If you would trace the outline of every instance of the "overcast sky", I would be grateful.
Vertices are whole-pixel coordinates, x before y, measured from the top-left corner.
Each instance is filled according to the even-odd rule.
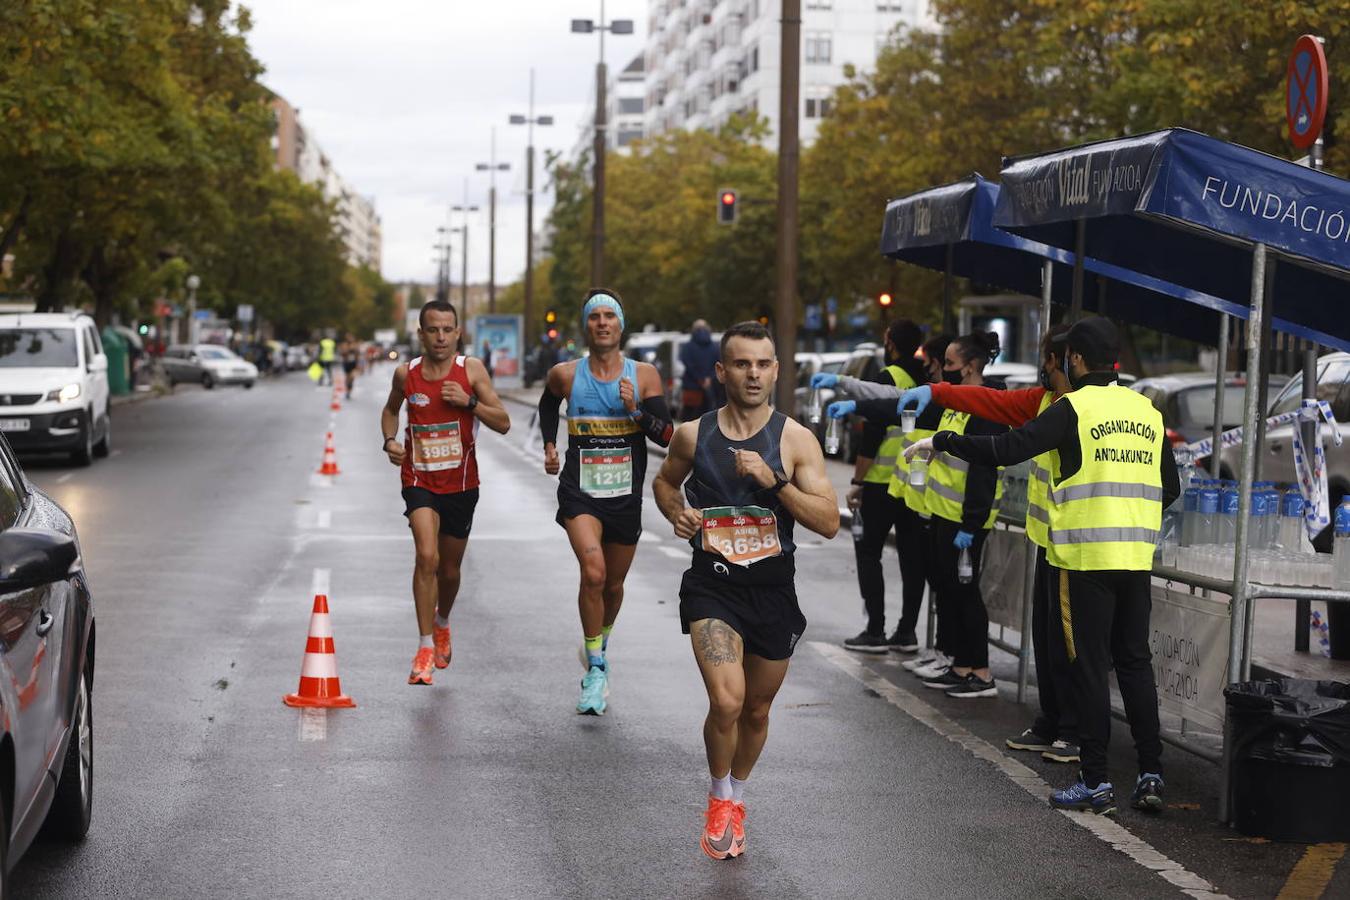
[[[536,71],[535,113],[555,116],[555,126],[536,129],[536,230],[553,198],[544,192],[543,150],[572,151],[583,120],[590,118],[598,38],[569,33],[570,18],[599,18],[600,0],[243,0],[253,15],[252,50],[266,67],[265,83],[300,110],[301,119],[352,189],[374,198],[383,226],[383,275],[390,280],[434,281],[436,228],[446,223],[450,203],[463,204],[466,175],[470,203],[483,209],[470,220],[469,280],[486,281],[488,269],[487,212],[488,175],[474,170],[475,163],[490,161],[492,127],[496,125],[496,157],[512,169],[497,175],[497,282],[504,285],[519,278],[524,268],[525,223],[524,162],[527,128],[508,125],[508,114],[528,112],[530,67]],[[644,46],[647,0],[607,0],[606,17],[634,19],[635,35],[606,38],[606,60],[612,72],[624,67]],[[454,281],[459,281],[459,246],[454,247]]]

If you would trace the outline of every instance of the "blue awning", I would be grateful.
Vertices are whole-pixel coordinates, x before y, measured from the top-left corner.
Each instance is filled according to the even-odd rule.
[[[993,225],[1062,249],[1074,248],[1078,220],[1085,221],[1085,256],[1190,289],[1208,298],[1208,306],[1245,319],[1248,314],[1253,245],[1263,243],[1279,260],[1273,279],[1274,328],[1350,351],[1350,182],[1247,148],[1179,128],[1006,160]]]
[[[961,181],[925,190],[887,203],[880,249],[886,257],[941,271],[946,269],[948,247],[952,248],[952,274],[1038,297],[1042,295],[1042,263],[1047,259],[1055,263],[1051,301],[1064,305],[1070,304],[1073,253],[993,227],[992,219],[1000,194],[1000,186],[976,174]],[[1210,296],[1111,264],[1088,258],[1085,262],[1084,310],[1098,312],[1103,299],[1109,316],[1207,344],[1215,343],[1219,329],[1219,311],[1230,305]]]

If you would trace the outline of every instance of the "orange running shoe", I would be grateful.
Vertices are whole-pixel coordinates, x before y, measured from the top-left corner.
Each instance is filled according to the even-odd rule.
[[[443,669],[449,666],[452,657],[451,634],[450,626],[443,628],[435,627],[433,633],[435,656],[434,667]]]
[[[433,647],[419,647],[412,664],[412,670],[409,676],[408,684],[432,685],[434,657]]]
[[[705,813],[705,825],[700,840],[701,849],[712,859],[723,860],[737,856],[741,851],[736,846],[733,825],[736,805],[731,799],[720,799],[710,795]]]
[[[746,818],[746,808],[743,802],[733,802],[732,828],[733,842],[733,856],[739,856],[744,852],[746,844],[745,822]]]

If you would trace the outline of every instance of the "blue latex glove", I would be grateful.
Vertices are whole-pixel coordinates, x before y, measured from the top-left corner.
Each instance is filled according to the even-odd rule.
[[[966,549],[973,545],[974,535],[965,531],[958,531],[953,540],[953,546],[959,549]]]
[[[814,389],[823,388],[833,388],[837,385],[839,378],[837,374],[821,372],[812,375],[810,382],[810,387]]]
[[[836,419],[842,419],[856,411],[857,405],[856,401],[850,400],[836,401],[829,404],[826,409],[826,415],[831,418]]]
[[[913,405],[916,414],[921,414],[932,399],[932,390],[930,386],[924,385],[903,391],[900,396],[897,408],[897,414],[904,411],[907,406]]]

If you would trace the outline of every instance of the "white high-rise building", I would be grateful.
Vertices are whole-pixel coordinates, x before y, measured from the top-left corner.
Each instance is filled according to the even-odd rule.
[[[644,54],[639,52],[621,71],[610,69],[606,89],[606,143],[610,152],[628,153],[630,144],[644,136],[644,107],[645,103]],[[594,118],[592,112],[582,121],[571,159],[578,159],[593,149],[594,133]],[[594,88],[588,106],[593,111],[595,101]]]
[[[779,110],[780,3],[775,0],[650,0],[646,52],[646,99],[645,130],[648,136],[669,129],[715,128],[737,112],[752,111],[768,119],[770,126],[769,144],[776,147]],[[844,65],[863,71],[874,68],[877,52],[897,26],[936,28],[927,0],[802,0],[802,24],[799,135],[804,145],[814,139],[820,120],[828,114],[832,90],[845,81]]]

